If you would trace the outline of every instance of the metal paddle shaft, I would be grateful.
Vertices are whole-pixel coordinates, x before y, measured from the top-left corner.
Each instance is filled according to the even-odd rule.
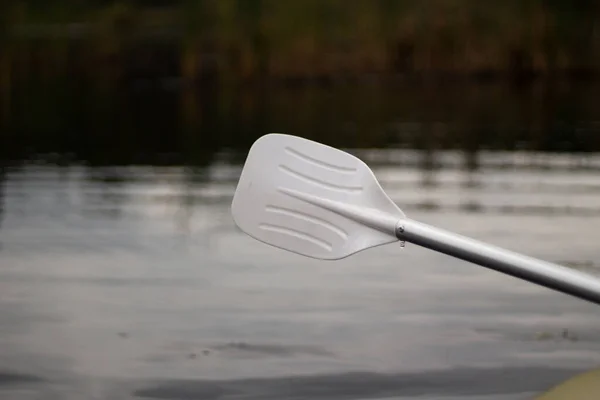
[[[404,219],[398,222],[396,234],[399,239],[501,272],[540,285],[595,303],[600,305],[600,282],[589,275],[561,266],[526,256],[456,234],[410,219]]]
[[[409,219],[384,191],[371,170],[363,161],[344,151],[316,142],[295,136],[282,134],[268,134],[258,139],[250,149],[232,202],[232,215],[238,227],[253,238],[276,247],[308,257],[325,260],[338,260],[370,248],[403,240],[589,301],[600,305],[600,281],[589,275],[557,265],[545,262],[480,242]]]

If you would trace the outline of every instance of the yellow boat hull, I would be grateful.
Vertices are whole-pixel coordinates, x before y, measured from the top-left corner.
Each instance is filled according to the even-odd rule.
[[[535,399],[536,400],[596,400],[600,399],[600,369],[596,369],[576,376],[558,385]]]

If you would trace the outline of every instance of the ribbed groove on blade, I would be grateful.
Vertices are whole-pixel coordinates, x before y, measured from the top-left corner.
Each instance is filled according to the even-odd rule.
[[[329,252],[331,252],[333,248],[332,244],[314,236],[310,234],[286,227],[272,224],[263,223],[258,226],[262,229],[269,231],[294,237],[314,244],[320,247]]]
[[[265,211],[279,214],[288,216],[294,218],[313,223],[317,225],[321,226],[333,232],[341,238],[345,240],[348,238],[348,233],[341,228],[332,223],[321,218],[316,217],[311,215],[307,213],[301,212],[288,208],[281,207],[273,205],[268,205],[265,207]]]
[[[306,182],[326,189],[344,192],[349,193],[359,193],[363,191],[363,186],[353,186],[339,185],[328,182],[308,175],[294,170],[289,167],[285,165],[279,165],[279,169],[285,173],[298,179],[302,180]]]
[[[306,162],[332,171],[346,174],[350,173],[354,173],[358,170],[354,167],[343,166],[317,159],[311,156],[309,156],[295,149],[288,146],[289,147],[285,147],[285,151],[289,154]]]

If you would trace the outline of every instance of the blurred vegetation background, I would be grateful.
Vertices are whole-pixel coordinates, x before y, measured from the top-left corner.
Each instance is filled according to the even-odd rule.
[[[600,3],[592,0],[296,0],[129,0],[3,0],[0,5],[0,119],[2,159],[14,161],[41,157],[61,163],[84,162],[92,164],[208,164],[219,149],[246,149],[259,135],[274,131],[295,134],[346,147],[460,148],[472,152],[485,148],[561,151],[598,151],[600,147],[596,80],[600,69]]]

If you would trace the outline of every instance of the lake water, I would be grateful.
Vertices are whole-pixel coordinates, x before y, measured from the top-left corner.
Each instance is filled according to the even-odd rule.
[[[182,167],[64,167],[29,163],[6,171],[0,190],[0,397],[15,399],[268,399],[526,399],[578,373],[600,366],[600,309],[595,305],[409,244],[404,248],[394,245],[375,248],[339,262],[311,260],[264,245],[241,233],[231,222],[229,204],[241,166],[216,159],[198,175]],[[597,172],[598,157],[561,156],[485,153],[479,157],[480,168],[471,173],[459,168],[461,154],[437,154],[440,170],[422,170],[416,152],[354,151],[372,164],[386,191],[412,218],[549,261],[564,262],[600,276],[597,230],[600,223],[600,176]]]
[[[336,65],[348,58],[356,64],[330,79],[240,80],[253,66],[252,48],[261,62],[272,58],[277,69],[280,38],[261,39],[248,24],[259,8],[246,8],[245,27],[230,26],[235,9],[221,6],[225,24],[192,29],[162,30],[171,24],[171,12],[118,6],[89,12],[77,24],[62,25],[80,12],[52,7],[38,16],[33,5],[0,15],[0,238],[0,399],[150,399],[257,400],[462,399],[499,400],[527,399],[578,373],[600,367],[600,310],[598,306],[412,245],[378,247],[339,262],[314,261],[264,245],[241,233],[233,224],[229,207],[246,151],[259,136],[271,132],[294,134],[349,148],[372,166],[387,191],[409,217],[536,257],[567,264],[600,276],[600,121],[599,82],[586,74],[533,76],[493,74],[462,76],[435,72],[444,54],[432,57],[403,45],[398,48],[398,60],[432,61],[431,74],[406,71],[396,76],[354,75],[384,62],[361,57],[363,46],[377,46],[377,37],[363,29],[350,50],[319,60],[299,59],[298,71]],[[551,29],[532,36],[539,60],[588,58],[585,22],[576,38],[561,34],[558,48]],[[488,53],[477,55],[477,43],[492,42],[492,30],[466,47],[471,63],[513,61],[516,72],[530,63],[503,29]],[[454,19],[435,18],[438,34],[420,38],[417,45],[435,46]],[[315,39],[335,48],[346,31],[316,33]],[[296,50],[310,52],[311,42],[299,41]],[[575,26],[559,15],[560,29]],[[291,25],[286,31],[293,36],[302,32]],[[235,38],[249,32],[250,42]]]

